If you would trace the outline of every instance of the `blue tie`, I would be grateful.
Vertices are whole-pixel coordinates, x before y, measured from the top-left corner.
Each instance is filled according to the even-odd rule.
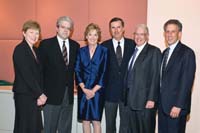
[[[132,54],[132,59],[128,68],[128,72],[132,69],[135,58],[138,50],[138,48],[135,48],[133,55]]]

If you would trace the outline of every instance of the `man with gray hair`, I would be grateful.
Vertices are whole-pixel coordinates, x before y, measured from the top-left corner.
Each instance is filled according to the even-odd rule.
[[[57,130],[60,133],[71,133],[72,123],[73,101],[74,91],[74,68],[76,56],[79,48],[79,44],[73,40],[69,38],[73,30],[73,21],[68,16],[63,16],[57,19],[56,28],[57,35],[51,38],[43,40],[40,45],[39,48],[40,61],[42,65],[43,69],[44,83],[43,81],[44,87],[44,92],[48,99],[47,103],[44,107],[44,133],[56,133]]]
[[[160,49],[148,43],[149,35],[148,29],[146,25],[145,24],[141,24],[136,26],[134,34],[134,38],[136,45],[136,47],[131,58],[130,58],[125,78],[125,103],[128,107],[129,123],[129,132],[132,133],[155,133],[155,120],[159,90],[159,78],[161,58],[161,53]]]

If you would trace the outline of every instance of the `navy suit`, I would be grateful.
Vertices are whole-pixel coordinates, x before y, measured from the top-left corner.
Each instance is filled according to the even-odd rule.
[[[180,42],[179,41],[173,52],[170,58],[166,67],[165,73],[162,75],[160,93],[159,117],[159,133],[184,133],[185,129],[186,115],[190,113],[191,99],[191,94],[195,73],[196,68],[195,55],[193,51],[193,50],[188,47]],[[165,122],[166,122],[165,118],[169,118],[168,120],[170,121],[169,115],[171,110],[173,106],[175,106],[181,108],[181,111],[179,117],[172,120],[168,126],[168,129],[165,129]],[[179,121],[179,124],[176,125],[176,121]],[[174,126],[173,122],[174,124],[175,122],[176,126]],[[173,131],[170,130],[173,128]],[[164,51],[163,56],[165,52],[166,51]]]
[[[124,38],[124,52],[122,61],[120,67],[118,64],[116,55],[112,39],[106,41],[101,44],[107,48],[108,48],[108,67],[107,71],[108,71],[106,87],[105,92],[105,98],[106,102],[105,105],[106,125],[106,132],[108,133],[112,133],[116,132],[116,125],[115,127],[117,110],[117,109],[119,105],[120,117],[120,131],[118,132],[125,132],[125,129],[122,128],[127,126],[126,121],[126,115],[127,113],[125,111],[123,101],[124,101],[123,96],[123,83],[125,75],[126,69],[127,69],[129,60],[134,50],[135,46],[135,45],[134,41],[130,39]]]
[[[126,70],[127,69],[129,60],[134,50],[135,45],[133,40],[125,38],[124,47],[124,53],[122,61],[121,66],[118,65],[117,59],[113,44],[112,39],[106,41],[101,44],[107,48],[108,48],[109,57],[108,62],[108,73],[106,91],[106,101],[113,102],[118,102],[123,100],[123,83]]]

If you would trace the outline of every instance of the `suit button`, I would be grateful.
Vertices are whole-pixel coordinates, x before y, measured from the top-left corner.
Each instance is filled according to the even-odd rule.
[[[119,70],[118,74],[120,75],[121,73]]]

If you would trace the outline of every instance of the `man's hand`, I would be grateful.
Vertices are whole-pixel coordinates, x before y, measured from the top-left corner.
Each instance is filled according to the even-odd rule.
[[[150,109],[154,108],[155,104],[155,102],[153,101],[149,101],[151,100],[147,101],[145,108]]]
[[[42,94],[37,100],[37,105],[40,106],[44,105],[46,102],[47,98],[45,94]]]
[[[173,106],[171,110],[170,115],[172,118],[176,118],[179,117],[181,109],[181,108]]]

